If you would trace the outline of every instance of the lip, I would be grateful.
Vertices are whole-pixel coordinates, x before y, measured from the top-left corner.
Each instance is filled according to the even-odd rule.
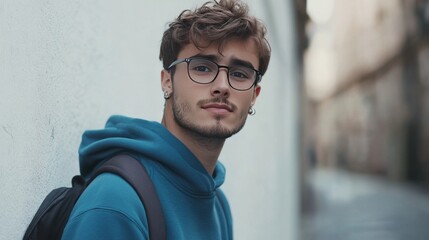
[[[233,109],[229,106],[227,104],[215,103],[211,103],[209,104],[203,105],[202,108],[209,111],[216,113],[226,113],[233,112]]]

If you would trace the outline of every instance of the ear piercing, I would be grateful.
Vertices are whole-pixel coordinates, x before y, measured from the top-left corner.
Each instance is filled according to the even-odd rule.
[[[248,111],[248,114],[252,116],[256,114],[256,110],[252,107],[254,106],[251,106]]]
[[[170,93],[169,95],[168,91],[164,91],[164,99],[169,99],[170,97]]]

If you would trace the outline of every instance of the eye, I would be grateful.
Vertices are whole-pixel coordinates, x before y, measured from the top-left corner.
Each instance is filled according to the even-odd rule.
[[[217,65],[210,61],[205,59],[193,59],[189,64],[189,70],[193,71],[194,73],[201,74],[208,73],[217,72]]]
[[[244,78],[244,79],[248,78],[247,74],[241,71],[238,71],[236,70],[230,73],[231,78],[232,77],[237,78]]]
[[[229,71],[229,75],[232,79],[240,81],[251,80],[255,77],[255,71],[247,67],[241,66],[237,66],[239,67],[231,67]]]
[[[200,72],[210,72],[213,70],[207,66],[202,65],[198,65],[196,66],[192,66],[192,70]]]

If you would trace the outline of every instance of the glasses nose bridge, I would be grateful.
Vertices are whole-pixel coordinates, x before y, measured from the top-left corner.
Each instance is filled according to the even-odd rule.
[[[228,72],[229,70],[229,66],[221,65],[217,64],[219,71],[221,68],[225,68]]]
[[[224,67],[226,75],[229,82],[229,73],[230,67],[223,65],[216,64],[218,68],[218,70],[215,78],[216,78],[218,77],[222,67],[223,69]]]

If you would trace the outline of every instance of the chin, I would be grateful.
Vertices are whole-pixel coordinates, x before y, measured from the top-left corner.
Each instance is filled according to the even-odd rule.
[[[200,133],[204,133],[204,135],[219,138],[228,138],[237,133],[243,128],[244,124],[244,122],[241,124],[234,126],[229,125],[224,123],[221,121],[216,121],[216,123],[215,124],[211,124],[207,126],[201,126],[199,130]]]

